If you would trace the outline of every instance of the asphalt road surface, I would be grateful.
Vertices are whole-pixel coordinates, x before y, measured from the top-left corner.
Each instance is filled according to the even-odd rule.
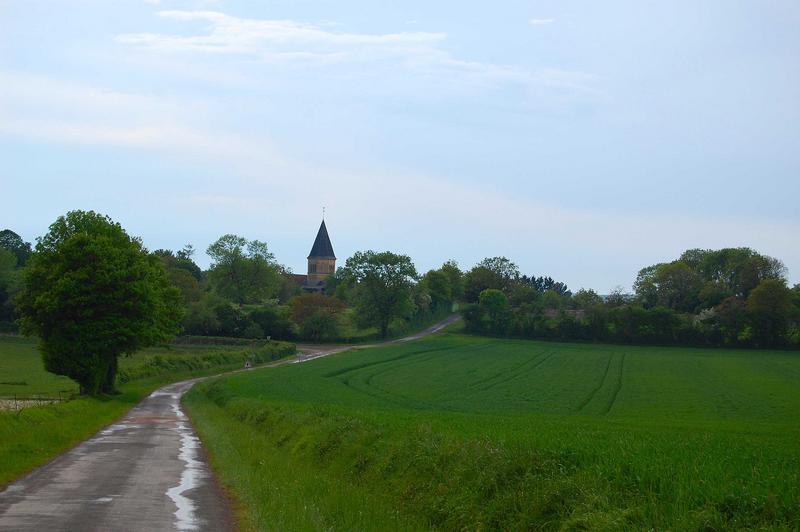
[[[200,378],[168,385],[152,393],[120,420],[47,464],[12,483],[0,495],[0,531],[141,531],[196,530],[225,531],[233,528],[230,509],[209,468],[200,441],[180,405],[180,399]],[[310,360],[346,350],[352,346],[301,347],[302,355],[286,363]],[[437,332],[458,318],[453,316],[422,332],[390,343],[410,341]]]

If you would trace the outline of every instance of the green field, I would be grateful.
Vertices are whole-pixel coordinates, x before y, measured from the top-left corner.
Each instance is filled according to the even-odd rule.
[[[259,364],[295,353],[293,345],[280,342],[273,342],[259,347],[189,345],[169,346],[147,349],[133,356],[121,358],[118,379],[121,394],[96,398],[80,397],[60,403],[41,406],[29,406],[17,411],[4,411],[0,407],[0,486],[48,460],[117,419],[154,389],[170,382],[241,368],[246,357]],[[68,399],[78,392],[78,388],[71,380],[45,372],[35,340],[13,336],[0,336],[0,403],[7,403],[13,408],[19,404],[7,399],[46,397]]]
[[[214,467],[238,501],[242,525],[255,529],[670,529],[675,530],[800,529],[800,357],[797,353],[619,346],[498,340],[446,334],[411,343],[348,352],[308,363],[241,374],[197,385],[186,397],[187,406],[211,452]]]

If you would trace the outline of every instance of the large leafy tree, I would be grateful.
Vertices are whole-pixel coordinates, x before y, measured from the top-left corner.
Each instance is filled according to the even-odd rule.
[[[451,259],[444,263],[439,270],[447,276],[449,280],[451,296],[454,301],[460,301],[464,296],[464,276],[456,261]]]
[[[388,252],[375,252],[370,250],[356,253],[346,261],[342,274],[354,286],[353,295],[357,318],[362,325],[378,327],[382,337],[387,337],[391,319],[405,316],[414,308],[411,296],[413,282],[417,277],[417,272],[410,258],[406,255],[401,255]]]
[[[478,301],[480,293],[487,289],[498,289],[508,293],[512,286],[520,277],[520,271],[516,264],[505,257],[491,257],[483,260],[464,275],[464,284],[465,298],[467,301],[474,302]]]
[[[39,336],[45,368],[50,372],[69,377],[79,384],[82,393],[92,395],[114,391],[118,357],[168,339],[177,331],[181,312],[178,290],[170,285],[160,260],[146,251],[138,238],[131,238],[120,225],[106,216],[90,211],[72,211],[57,219],[44,237],[40,238],[23,272],[22,287],[17,299],[23,332]]]
[[[764,279],[779,279],[785,277],[786,269],[780,260],[769,256],[763,255],[749,248],[741,248],[725,248],[718,250],[704,250],[696,249],[688,250],[681,255],[680,260],[685,263],[702,277],[704,281],[715,283],[725,292],[725,296],[747,297],[751,291]]]
[[[429,270],[423,277],[420,284],[423,289],[429,296],[433,305],[437,306],[448,305],[454,300],[450,278],[446,273],[440,270]]]
[[[214,260],[209,273],[209,279],[218,294],[238,304],[258,303],[277,296],[281,286],[281,267],[275,261],[274,255],[269,251],[266,243],[255,240],[250,241],[237,235],[227,234],[208,247],[207,253]]]

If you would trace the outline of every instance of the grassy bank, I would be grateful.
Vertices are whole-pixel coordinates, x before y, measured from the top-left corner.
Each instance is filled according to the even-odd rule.
[[[240,500],[243,519],[254,529],[385,529],[389,528],[494,529],[584,528],[589,529],[797,529],[800,518],[800,356],[784,353],[585,345],[480,339],[448,334],[413,343],[347,353],[301,365],[232,376],[199,385],[186,397],[186,405],[210,451],[222,480]],[[276,500],[293,501],[286,511]]]
[[[248,358],[258,363],[264,363],[294,353],[294,345],[272,341],[269,345],[256,348],[233,348],[181,346],[177,348],[154,348],[121,360],[120,369],[120,395],[96,398],[80,397],[62,403],[23,409],[15,412],[10,411],[0,412],[0,486],[51,459],[120,417],[149,393],[161,385],[189,378],[214,374],[240,368]],[[17,337],[0,337],[0,373],[5,384],[0,384],[0,395],[24,397],[70,395],[78,390],[70,380],[44,372],[35,341]]]

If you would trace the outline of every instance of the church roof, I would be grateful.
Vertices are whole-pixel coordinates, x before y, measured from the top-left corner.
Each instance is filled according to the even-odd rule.
[[[321,257],[336,258],[330,241],[324,219],[321,224],[308,258],[317,257]]]

